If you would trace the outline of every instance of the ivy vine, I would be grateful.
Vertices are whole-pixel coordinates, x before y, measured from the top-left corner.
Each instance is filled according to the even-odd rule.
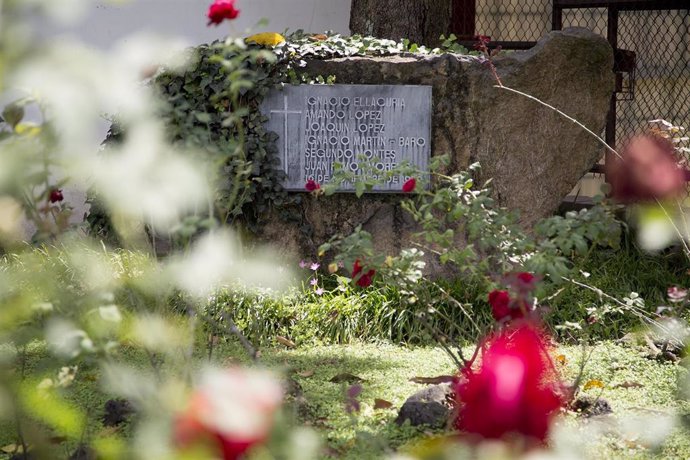
[[[358,36],[346,37],[335,34],[308,34],[298,30],[275,47],[268,47],[242,40],[225,40],[202,45],[190,50],[190,65],[181,73],[162,69],[149,83],[162,102],[159,113],[165,124],[170,141],[181,146],[203,152],[214,165],[216,176],[215,218],[222,224],[238,222],[253,231],[260,227],[262,218],[271,208],[283,211],[279,214],[286,219],[295,218],[294,206],[300,203],[300,194],[287,194],[281,185],[284,174],[279,167],[276,142],[278,135],[265,129],[266,116],[258,109],[269,91],[286,84],[335,83],[334,77],[309,77],[302,71],[308,60],[358,56],[383,56],[409,54],[424,55],[448,53],[467,53],[466,49],[457,44],[453,35],[445,40],[440,48],[429,49],[409,42]],[[87,220],[92,231],[104,239],[113,232],[108,217],[96,196],[89,197],[92,208]],[[117,142],[124,134],[115,125],[105,143]]]

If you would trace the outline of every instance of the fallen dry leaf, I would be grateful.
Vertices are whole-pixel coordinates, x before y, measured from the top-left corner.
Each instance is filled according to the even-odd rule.
[[[1,451],[8,454],[12,454],[16,453],[20,454],[23,453],[23,446],[21,445],[16,444],[12,443],[7,445],[0,448],[0,452]],[[30,450],[29,446],[26,447]]]
[[[109,427],[105,427],[99,432],[98,436],[104,438],[112,436],[116,434],[120,431],[121,426],[107,426]]]
[[[374,401],[374,408],[375,410],[392,408],[393,404],[393,403],[390,402],[382,399],[376,398]]]
[[[627,381],[622,383],[614,385],[613,388],[640,388],[644,387],[644,385],[640,383],[636,382],[629,382]]]
[[[285,346],[289,348],[296,348],[297,345],[292,341],[284,337],[280,336],[276,336],[276,341]]]
[[[297,375],[304,378],[308,378],[314,375],[316,373],[312,370],[305,370],[307,371],[299,372],[298,371]]]
[[[430,377],[413,377],[408,381],[419,384],[433,385],[434,384],[450,383],[454,381],[455,377],[451,375],[440,375],[442,376]]]
[[[313,41],[322,41],[327,39],[328,37],[327,35],[323,34],[315,34],[309,37]]]
[[[600,388],[604,389],[605,385],[602,381],[594,379],[586,382],[584,386],[584,390],[588,390],[592,388]]]

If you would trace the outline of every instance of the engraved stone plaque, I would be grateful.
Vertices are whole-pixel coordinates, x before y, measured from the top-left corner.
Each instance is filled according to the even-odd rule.
[[[428,86],[390,85],[301,85],[287,87],[270,92],[262,105],[262,111],[269,119],[266,128],[278,134],[278,148],[281,165],[287,176],[283,186],[290,191],[303,191],[307,181],[313,180],[320,184],[328,183],[332,177],[334,164],[339,163],[353,174],[365,174],[360,167],[362,158],[377,171],[391,171],[405,161],[421,171],[427,172],[431,148],[431,122],[432,88]],[[373,189],[379,192],[399,192],[408,177],[394,176],[385,183]],[[353,183],[343,183],[339,191],[354,191]]]

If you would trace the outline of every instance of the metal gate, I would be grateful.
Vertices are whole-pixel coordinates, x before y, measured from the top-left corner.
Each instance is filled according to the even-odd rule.
[[[572,0],[454,0],[454,31],[466,46],[471,47],[473,35],[485,35],[491,37],[492,42],[506,49],[528,49],[547,32],[573,26],[585,27],[607,38],[615,50],[616,91],[612,98],[605,136],[610,145],[615,145],[617,139],[625,138],[646,127],[649,120],[661,118],[690,129],[690,0],[612,0],[606,1]],[[601,172],[602,168],[599,164],[594,171]]]

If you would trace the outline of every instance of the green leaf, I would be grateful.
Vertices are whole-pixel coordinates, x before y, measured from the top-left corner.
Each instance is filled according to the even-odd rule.
[[[207,113],[203,112],[199,113],[197,111],[194,115],[199,122],[206,123],[211,123],[212,119],[211,115]]]
[[[355,186],[355,193],[358,198],[362,198],[360,197],[364,194],[366,187],[366,183],[361,181],[359,181],[354,184]]]
[[[16,103],[13,103],[6,106],[2,113],[3,120],[14,128],[22,121],[25,115],[25,111],[23,106]]]

